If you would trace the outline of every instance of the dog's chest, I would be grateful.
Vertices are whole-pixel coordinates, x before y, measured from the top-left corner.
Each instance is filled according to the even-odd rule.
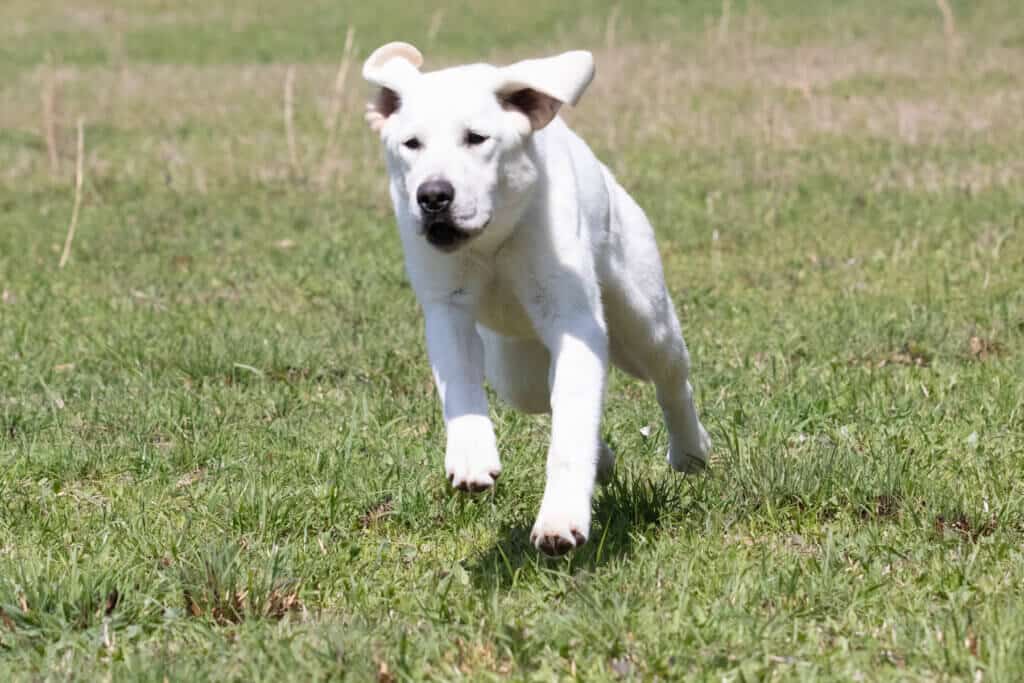
[[[494,331],[507,336],[520,337],[535,337],[536,333],[530,318],[516,296],[511,285],[499,278],[495,278],[482,287],[477,310],[477,319],[479,323]]]

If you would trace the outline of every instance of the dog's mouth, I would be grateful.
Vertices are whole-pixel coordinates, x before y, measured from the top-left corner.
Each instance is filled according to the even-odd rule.
[[[435,218],[426,224],[424,232],[427,241],[436,248],[445,252],[450,252],[457,249],[476,234],[465,231],[455,226],[449,218]]]

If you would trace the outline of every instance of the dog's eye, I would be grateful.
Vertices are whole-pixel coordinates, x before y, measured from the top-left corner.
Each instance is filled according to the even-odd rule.
[[[489,139],[489,137],[484,135],[479,134],[472,131],[467,131],[465,138],[465,143],[470,146],[474,146],[479,145]]]
[[[402,143],[405,147],[412,150],[416,150],[421,148],[422,144],[418,138],[413,137],[406,140]]]

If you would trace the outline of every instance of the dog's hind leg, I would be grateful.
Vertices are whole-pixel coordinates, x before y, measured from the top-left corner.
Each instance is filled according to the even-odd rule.
[[[652,368],[658,401],[661,406],[670,437],[668,461],[675,471],[691,473],[698,472],[706,468],[711,448],[710,438],[699,419],[693,397],[693,389],[689,379],[690,366],[688,352],[676,322],[672,342],[658,368]]]
[[[621,188],[617,187],[616,210],[620,230],[630,236],[622,241],[620,257],[609,263],[604,294],[605,310],[609,325],[612,362],[623,370],[654,383],[669,434],[670,444],[668,460],[673,469],[682,472],[698,472],[706,466],[711,448],[711,441],[698,416],[690,382],[690,358],[672,302],[666,288],[652,230],[643,212]]]
[[[653,300],[659,310],[656,316],[644,315],[633,309],[608,313],[613,339],[613,361],[627,371],[654,382],[670,440],[668,460],[673,469],[682,472],[698,472],[706,466],[711,447],[710,438],[699,420],[689,379],[690,359],[680,328],[667,293],[663,292]]]

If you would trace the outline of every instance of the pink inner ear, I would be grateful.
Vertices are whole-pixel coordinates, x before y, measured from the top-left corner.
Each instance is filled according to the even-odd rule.
[[[500,95],[500,99],[504,108],[517,110],[525,114],[529,119],[533,129],[537,130],[547,125],[556,115],[561,105],[559,101],[534,89],[525,88]]]
[[[399,107],[401,102],[400,98],[396,92],[388,88],[381,88],[371,105],[372,109],[386,119],[392,115]]]

